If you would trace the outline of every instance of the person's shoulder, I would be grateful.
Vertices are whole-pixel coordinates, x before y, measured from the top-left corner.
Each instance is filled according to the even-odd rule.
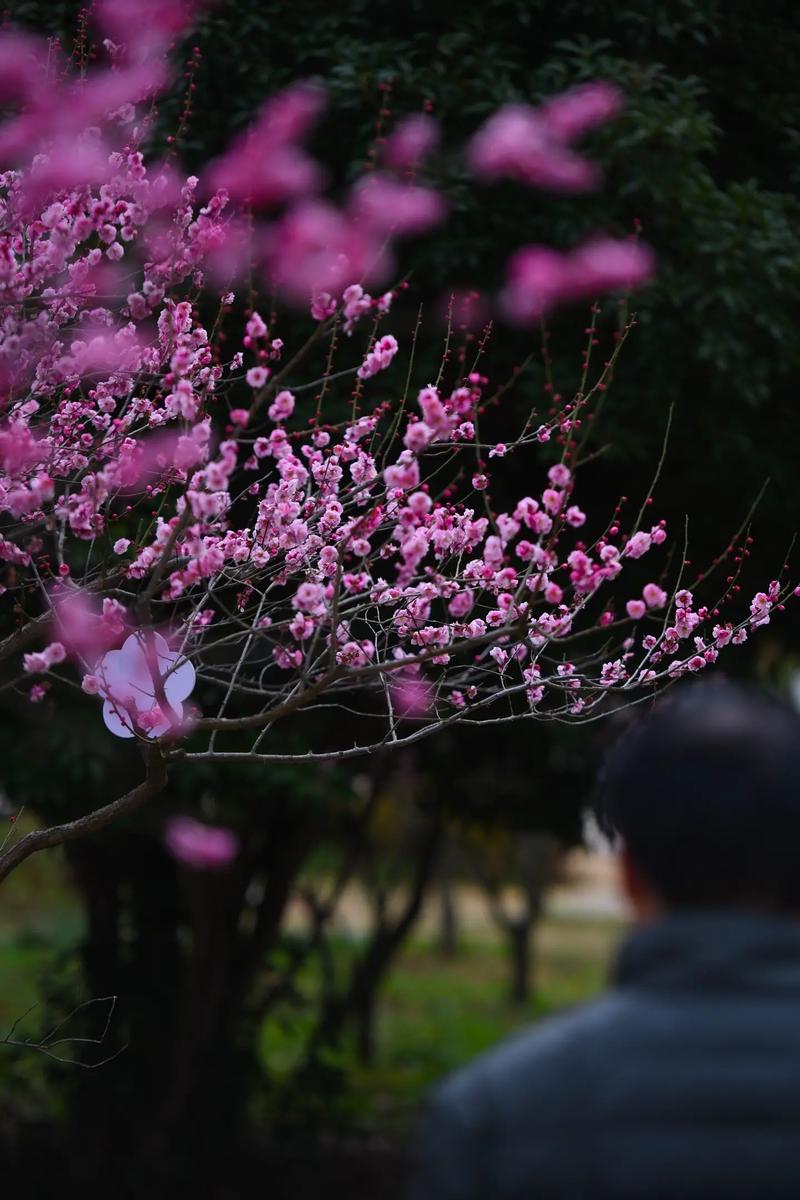
[[[419,1168],[414,1200],[491,1195],[501,1164],[513,1163],[523,1146],[528,1169],[545,1177],[551,1157],[563,1152],[565,1137],[572,1138],[578,1121],[585,1122],[610,1057],[617,1053],[630,1017],[628,998],[614,991],[602,999],[541,1022],[509,1038],[441,1083],[429,1101],[418,1152]]]
[[[579,1078],[595,1079],[604,1059],[614,1052],[614,1045],[629,1026],[631,998],[622,992],[611,992],[603,998],[571,1009],[567,1012],[547,1018],[505,1039],[501,1043],[446,1079],[437,1089],[436,1102],[454,1112],[474,1117],[477,1111],[501,1108],[507,1103],[534,1103],[537,1096],[547,1097],[550,1112],[554,1097],[566,1087],[574,1094]]]

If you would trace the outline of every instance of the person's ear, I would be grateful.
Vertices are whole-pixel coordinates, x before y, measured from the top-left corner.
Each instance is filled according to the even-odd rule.
[[[663,913],[663,904],[659,896],[649,883],[625,844],[623,843],[620,856],[620,869],[622,888],[637,920],[642,922],[654,919]]]

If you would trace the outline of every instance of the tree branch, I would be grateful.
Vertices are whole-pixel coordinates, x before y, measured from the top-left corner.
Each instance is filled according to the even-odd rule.
[[[149,603],[155,594],[165,575],[176,544],[181,534],[185,531],[193,516],[190,504],[187,498],[184,510],[170,531],[159,558],[144,590],[137,601],[137,611],[140,621],[144,624],[147,618]]]
[[[62,844],[100,830],[119,817],[134,811],[163,790],[167,779],[167,766],[157,747],[152,747],[148,753],[147,771],[145,779],[128,793],[105,806],[72,821],[45,829],[32,831],[0,855],[0,883],[23,861],[38,851]]]
[[[0,661],[19,651],[25,650],[35,642],[48,622],[52,620],[52,614],[48,611],[31,620],[20,629],[4,638],[0,643]]]

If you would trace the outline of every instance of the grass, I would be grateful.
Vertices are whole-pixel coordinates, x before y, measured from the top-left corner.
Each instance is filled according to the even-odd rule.
[[[619,924],[550,918],[543,922],[538,935],[539,950],[532,1004],[522,1007],[509,1002],[508,963],[503,945],[498,941],[466,943],[454,959],[443,958],[434,948],[423,943],[411,943],[387,982],[378,1019],[376,1065],[355,1071],[352,1090],[362,1103],[365,1117],[381,1126],[404,1124],[415,1114],[425,1093],[435,1081],[539,1017],[590,998],[603,988],[610,956],[619,934]]]
[[[39,999],[54,958],[74,945],[82,928],[80,910],[67,878],[62,859],[57,851],[31,856],[0,888],[0,960],[3,984],[0,994],[0,1036],[4,1035],[10,1025]],[[26,813],[16,823],[13,836],[20,837],[37,826]]]
[[[327,1099],[326,1110],[365,1129],[386,1133],[406,1131],[432,1084],[509,1035],[545,1015],[591,998],[603,988],[610,959],[623,928],[620,922],[580,918],[546,918],[538,929],[534,995],[530,1005],[518,1006],[509,1001],[509,968],[504,945],[496,938],[465,939],[456,957],[445,957],[428,940],[412,939],[400,956],[381,994],[377,1025],[375,1062],[368,1066],[357,1066],[349,1054],[342,1061],[349,1084],[338,1100]],[[264,1025],[260,1054],[271,1075],[290,1077],[304,1043],[301,1032],[308,1018],[302,1013],[278,1013]]]

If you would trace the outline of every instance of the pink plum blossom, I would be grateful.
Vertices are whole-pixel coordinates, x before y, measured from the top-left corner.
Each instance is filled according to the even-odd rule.
[[[317,321],[323,321],[334,314],[337,308],[337,301],[328,291],[312,290],[312,298],[310,310],[312,318]]]
[[[542,494],[542,501],[543,505],[548,512],[553,515],[559,512],[561,508],[563,500],[562,493],[553,488],[546,488]]]
[[[762,592],[756,594],[751,602],[750,609],[751,613],[750,624],[753,629],[770,623],[770,612],[772,608],[772,601],[769,594]]]
[[[391,335],[384,335],[373,347],[368,353],[357,372],[359,379],[366,379],[387,368],[391,363],[398,350],[397,340]]]
[[[257,366],[249,369],[246,373],[246,381],[251,388],[258,389],[265,385],[269,377],[269,369],[263,366]]]
[[[548,479],[554,487],[563,488],[571,481],[571,473],[568,467],[563,463],[557,463],[550,467],[548,471]]]
[[[638,531],[631,536],[626,544],[623,552],[626,557],[637,559],[643,556],[650,549],[652,542],[650,535],[643,531]]]
[[[289,390],[282,390],[275,397],[273,403],[269,406],[268,413],[271,420],[276,422],[286,420],[291,417],[295,406],[295,397]]]
[[[62,663],[66,658],[66,651],[64,645],[59,640],[49,644],[43,651],[24,655],[24,670],[29,673],[37,673],[47,671],[53,666]]]

